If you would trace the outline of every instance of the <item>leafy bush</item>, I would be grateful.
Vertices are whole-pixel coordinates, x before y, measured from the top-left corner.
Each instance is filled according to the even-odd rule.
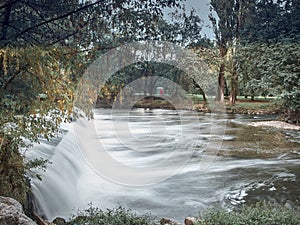
[[[77,215],[72,217],[69,223],[71,225],[75,225],[73,224],[80,225],[122,225],[150,225],[155,224],[153,221],[153,217],[149,214],[141,215],[143,216],[138,216],[131,210],[126,209],[120,206],[115,209],[107,209],[105,212],[100,209],[91,205],[89,205],[91,206],[87,209],[83,211],[79,211]]]
[[[26,194],[29,188],[26,184],[25,167],[24,160],[19,151],[18,146],[11,137],[2,138],[0,130],[0,196],[6,196],[14,198],[21,203],[24,204],[26,200]]]
[[[43,162],[37,160],[30,162],[26,159],[23,153],[35,143],[39,143],[40,137],[48,140],[56,135],[60,124],[63,120],[67,121],[73,109],[74,85],[72,81],[73,69],[65,55],[66,49],[48,48],[35,46],[27,47],[8,47],[4,48],[0,48],[0,195],[6,196],[14,198],[24,205],[26,202],[26,194],[31,191],[26,180],[29,170],[33,167],[43,167]]]
[[[257,204],[259,205],[245,207],[238,211],[227,212],[224,210],[218,210],[220,211],[213,210],[206,212],[203,217],[204,219],[199,221],[197,224],[200,225],[257,225],[300,225],[300,213],[299,209],[296,210],[285,207]]]

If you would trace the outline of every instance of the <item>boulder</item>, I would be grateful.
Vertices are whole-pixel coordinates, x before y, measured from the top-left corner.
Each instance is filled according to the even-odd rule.
[[[163,225],[181,225],[179,223],[170,219],[166,218],[162,218],[160,221],[160,224]]]
[[[14,199],[8,197],[4,197],[0,196],[0,224],[3,225],[37,225],[37,224],[24,214],[22,206],[19,202]]]
[[[58,217],[54,219],[53,222],[54,224],[59,225],[67,225],[67,223],[64,218],[62,218]]]
[[[186,217],[184,221],[184,224],[187,225],[195,225],[197,221],[198,220],[194,217]]]

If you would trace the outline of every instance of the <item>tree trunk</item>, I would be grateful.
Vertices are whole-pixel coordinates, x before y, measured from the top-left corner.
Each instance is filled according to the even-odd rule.
[[[207,99],[204,91],[203,90],[193,78],[192,80],[194,87],[198,89],[199,90],[199,94],[201,94],[203,98],[204,104],[207,105],[208,101],[207,103]]]
[[[217,98],[216,100],[223,104],[224,103],[225,87],[225,64],[223,61],[220,66],[218,79],[218,83]],[[226,55],[228,50],[226,46],[225,40],[222,39],[221,41],[222,43],[219,48],[221,58],[223,59]]]
[[[149,73],[148,68],[149,70],[148,66],[149,66],[147,62],[144,73],[144,96],[145,98],[148,94],[148,71]]]
[[[154,70],[152,65],[150,64],[149,66],[151,67],[147,70],[149,71],[148,73],[148,77],[150,81],[150,84],[148,84],[149,88],[149,92],[150,96],[153,96],[155,92],[155,84],[157,80],[158,79],[154,80],[153,73],[154,75]]]
[[[222,103],[224,103],[224,99],[225,83],[225,65],[223,62],[220,67],[218,81],[217,100],[216,98],[216,100]]]
[[[237,68],[234,61],[233,62],[233,68],[231,82],[231,89],[230,94],[229,103],[231,106],[235,105],[237,96],[238,86],[238,75]],[[236,35],[236,40],[238,41],[240,34],[240,29],[242,26],[242,2],[243,1],[239,0],[237,2],[237,8],[238,12],[237,21],[236,32],[235,37]],[[233,49],[233,56],[235,53],[235,46]]]
[[[237,95],[238,85],[238,76],[237,71],[235,66],[234,65],[233,72],[231,80],[231,89],[230,94],[229,103],[231,106],[235,105]]]
[[[205,93],[204,92],[202,93],[204,104],[207,105],[207,99]]]

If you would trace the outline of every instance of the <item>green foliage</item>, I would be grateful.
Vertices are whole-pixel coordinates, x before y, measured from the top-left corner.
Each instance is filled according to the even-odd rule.
[[[15,143],[12,137],[4,137],[6,138],[0,136],[0,196],[6,196],[14,198],[21,203],[25,203],[26,198],[26,194],[29,188],[26,184],[26,180],[25,173],[26,170],[23,157],[21,155],[18,148],[18,143]]]
[[[42,158],[36,158],[31,160],[27,162],[26,161],[25,167],[26,165],[26,170],[30,172],[30,173],[35,173],[34,174],[39,180],[43,180],[42,179],[41,175],[35,172],[33,172],[33,169],[42,170],[42,171],[46,171],[47,164],[51,164],[51,161],[50,161],[46,159],[46,160]],[[32,178],[33,174],[31,176]]]
[[[78,214],[73,216],[73,217],[68,224],[73,225],[73,224],[82,225],[108,225],[106,224],[115,225],[154,225],[153,218],[150,214],[146,214],[141,216],[138,216],[130,210],[128,210],[120,206],[114,209],[107,209],[106,211],[102,211],[101,209],[93,207],[91,204],[90,206],[87,210],[83,211],[79,211]]]
[[[162,36],[162,40],[171,41],[183,46],[196,47],[196,46],[205,45],[210,46],[210,40],[206,39],[201,35],[201,31],[203,26],[203,22],[200,18],[196,13],[195,9],[192,9],[188,14],[186,9],[183,7],[181,11],[177,10],[173,13],[170,14],[171,18],[171,22],[168,22],[162,19],[158,25],[158,29]]]
[[[258,225],[262,224],[267,225],[299,225],[300,217],[300,213],[299,209],[295,210],[284,207],[259,204],[255,206],[250,206],[242,208],[240,211],[236,211],[228,212],[224,210],[218,210],[220,211],[213,210],[209,211],[203,216],[203,220],[200,220],[197,225],[242,225],[246,224],[249,225]]]
[[[3,69],[0,71],[1,75],[0,82],[0,94],[1,98],[0,103],[0,137],[11,137],[19,147],[26,147],[29,145],[23,140],[26,139],[30,142],[37,142],[40,137],[48,139],[54,135],[60,122],[68,119],[68,116],[72,113],[73,89],[71,77],[72,73],[72,65],[64,65],[61,59],[65,58],[63,50],[51,49],[45,49],[37,47],[32,47],[28,48],[8,48],[0,50],[0,63]]]
[[[300,54],[300,47],[299,43],[290,42],[287,40],[276,44],[256,43],[245,44],[240,46],[235,57],[238,63],[238,69],[240,76],[240,88],[244,95],[274,95],[281,96],[283,101],[282,104],[285,109],[291,111],[299,111],[300,109],[299,94],[300,86],[300,60],[299,62]]]
[[[146,38],[150,39],[155,37],[155,26],[157,22],[157,18],[162,15],[162,10],[167,7],[178,7],[181,0],[158,0],[154,2],[151,0],[109,0],[83,1],[69,0],[65,1],[59,0],[52,1],[48,0],[24,1],[16,1],[4,0],[0,8],[0,29],[1,33],[0,38],[0,47],[11,46],[39,45],[50,46],[56,45],[63,46],[80,46],[86,49],[98,46],[98,50],[109,49],[117,38],[118,42],[124,43],[142,38]]]
[[[48,45],[59,42],[63,42],[66,37],[75,32],[76,33],[79,29],[81,24],[72,18],[62,17],[59,16],[77,9],[80,6],[76,0],[68,0],[64,1],[60,0],[51,1],[47,0],[27,1],[12,1],[4,0],[1,3],[0,15],[1,13],[0,26],[1,33],[0,37],[1,43],[1,47],[10,45],[15,46],[24,46],[29,44],[42,45],[40,44]],[[59,18],[55,20],[54,18]]]
[[[72,74],[75,70],[71,64],[65,65],[64,63],[67,57],[64,50],[58,50],[54,48],[29,47],[25,48],[15,48],[10,47],[0,49],[0,64],[1,68],[0,73],[0,154],[1,158],[0,175],[0,195],[10,196],[24,204],[27,190],[29,190],[26,183],[26,174],[31,167],[42,167],[46,165],[41,161],[26,162],[23,154],[26,149],[30,147],[33,142],[38,142],[40,138],[49,139],[55,135],[61,122],[68,119],[72,112],[73,104],[73,85],[71,81]]]
[[[212,22],[217,44],[220,50],[220,55],[223,59],[230,47],[238,49],[232,56],[232,61],[225,60],[223,65],[220,67],[219,80],[223,81],[224,73],[221,69],[226,67],[227,71],[227,77],[231,87],[230,94],[231,98],[237,95],[236,85],[239,81],[241,92],[246,95],[282,95],[284,102],[283,106],[289,111],[297,112],[299,107],[296,98],[298,98],[299,68],[299,30],[299,8],[300,6],[299,1],[285,1],[281,0],[277,1],[261,0],[231,0],[227,1],[213,0],[210,3],[212,11],[217,14],[218,20],[212,13],[209,18]],[[219,81],[221,90],[224,89],[224,82]],[[239,42],[243,44],[243,47],[238,46]]]
[[[209,17],[213,25],[213,27],[214,33],[216,37],[217,45],[221,47],[227,47],[230,42],[236,37],[237,21],[238,20],[237,16],[237,12],[236,8],[238,8],[238,1],[232,0],[225,1],[219,0],[211,0],[210,3],[211,11],[213,11],[217,13],[218,19],[216,19],[212,13]]]
[[[262,0],[258,1],[256,0],[252,0],[253,2],[252,7],[249,7],[251,13],[247,15],[247,19],[244,24],[243,29],[241,33],[241,38],[250,42],[279,42],[283,39],[288,38],[300,41],[299,40],[300,14],[300,6],[299,1],[288,1],[282,0],[276,1]]]

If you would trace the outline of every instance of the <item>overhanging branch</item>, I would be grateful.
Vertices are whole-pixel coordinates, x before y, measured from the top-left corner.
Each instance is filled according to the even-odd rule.
[[[34,25],[28,28],[27,28],[19,33],[16,37],[16,38],[20,37],[26,33],[34,29],[42,26],[48,23],[50,23],[67,17],[71,15],[87,9],[91,7],[100,3],[104,2],[104,0],[98,0],[93,3],[89,4],[74,10],[69,12],[62,15],[57,16],[53,18],[49,19]]]

